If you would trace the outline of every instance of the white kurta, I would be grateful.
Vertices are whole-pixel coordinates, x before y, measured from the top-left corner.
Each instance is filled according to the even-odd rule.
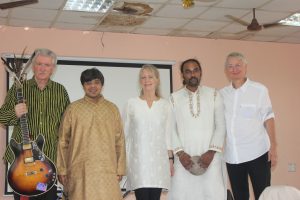
[[[171,108],[169,103],[167,100],[161,99],[153,102],[151,108],[148,107],[147,102],[137,97],[129,100],[127,104],[124,119],[126,143],[127,161],[127,190],[133,190],[139,188],[145,187],[164,188],[168,189],[170,184],[170,170],[168,156],[168,149],[171,149],[170,140],[170,126]]]
[[[206,172],[202,175],[198,176],[193,175],[184,168],[180,162],[177,156],[175,156],[175,173],[173,178],[170,192],[168,196],[170,200],[226,200],[226,174],[225,165],[221,154],[223,147],[225,135],[225,125],[222,100],[219,94],[215,89],[203,86],[198,89],[200,89],[200,115],[196,118],[192,116],[190,108],[189,91],[185,88],[173,93],[171,97],[176,125],[174,128],[172,136],[173,147],[175,152],[182,150],[192,156],[199,156],[209,150],[215,150],[216,152],[214,158]],[[194,114],[197,112],[197,95],[196,92],[192,94]]]

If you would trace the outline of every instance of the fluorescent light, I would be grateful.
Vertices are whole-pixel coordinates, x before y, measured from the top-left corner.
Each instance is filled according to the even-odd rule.
[[[287,18],[280,21],[278,22],[284,25],[296,26],[300,26],[300,13],[296,13],[288,17]]]
[[[117,0],[68,0],[65,5],[64,10],[78,11],[89,12],[97,12],[106,13],[115,2]]]

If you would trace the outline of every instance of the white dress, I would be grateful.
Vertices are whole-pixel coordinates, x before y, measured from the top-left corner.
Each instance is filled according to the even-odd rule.
[[[137,97],[138,98],[133,98],[128,101],[124,115],[124,124],[126,143],[127,169],[127,184],[126,186],[127,190],[133,190],[144,187],[161,188],[169,189],[170,181],[170,169],[168,155],[168,149],[171,149],[170,140],[170,122],[171,112],[170,103],[164,99],[159,99],[158,101],[154,101],[150,109],[147,102]]]
[[[174,128],[172,136],[172,143],[175,153],[181,150],[183,150],[192,156],[199,156],[209,150],[214,150],[216,152],[212,161],[206,172],[199,176],[193,175],[184,168],[180,162],[177,155],[174,162],[175,173],[172,178],[171,187],[168,197],[169,200],[226,200],[226,171],[225,164],[222,158],[222,152],[225,136],[225,125],[222,100],[219,94],[215,89],[203,86],[198,88],[200,95],[200,113],[198,117],[193,117],[190,109],[193,108],[193,114],[197,113],[197,93],[191,93],[191,98],[193,102],[190,107],[190,103],[191,103],[188,90],[184,88],[172,94],[171,98],[176,125]]]

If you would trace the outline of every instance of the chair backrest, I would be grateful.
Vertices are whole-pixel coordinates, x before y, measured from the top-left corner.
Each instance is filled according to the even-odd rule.
[[[268,187],[264,190],[259,198],[259,200],[300,200],[300,190],[297,189],[297,188],[290,186],[283,185],[281,185],[276,186],[270,186]]]

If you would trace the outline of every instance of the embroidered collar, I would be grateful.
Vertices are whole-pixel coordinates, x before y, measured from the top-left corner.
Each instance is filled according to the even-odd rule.
[[[199,117],[200,113],[200,85],[195,92],[193,92],[189,90],[185,87],[185,89],[188,95],[189,101],[189,106],[190,112],[192,116],[192,117],[196,118]],[[194,108],[193,95],[196,94],[196,113],[194,112]]]

